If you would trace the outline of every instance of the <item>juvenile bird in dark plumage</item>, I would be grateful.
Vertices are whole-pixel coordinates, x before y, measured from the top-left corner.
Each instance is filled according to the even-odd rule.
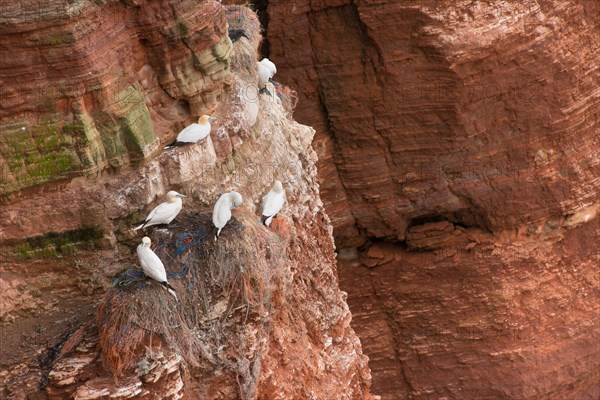
[[[234,43],[237,41],[242,37],[244,37],[249,40],[249,38],[246,34],[245,30],[240,28],[233,28],[228,30],[228,34],[231,41]]]

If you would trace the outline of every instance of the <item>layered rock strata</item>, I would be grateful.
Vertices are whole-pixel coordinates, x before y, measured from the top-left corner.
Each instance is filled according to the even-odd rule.
[[[62,104],[60,123],[83,118],[86,128],[71,131],[81,141],[103,115],[114,123],[108,131],[98,130],[99,147],[122,140],[132,145],[118,155],[119,163],[108,167],[111,158],[99,157],[98,169],[73,169],[64,174],[53,170],[46,179],[27,181],[27,171],[8,169],[2,217],[2,323],[3,345],[0,394],[8,398],[163,398],[337,398],[369,398],[370,374],[357,337],[352,330],[344,293],[338,288],[331,226],[321,204],[316,176],[316,155],[310,146],[315,131],[290,119],[293,93],[285,88],[280,96],[257,95],[256,52],[261,37],[257,18],[246,8],[232,8],[228,12],[217,2],[110,2],[48,3],[44,12],[35,16],[14,7],[3,13],[5,32],[11,32],[11,43],[24,54],[7,62],[14,70],[34,54],[61,87],[79,86],[80,91],[52,96],[52,104]],[[160,201],[169,188],[187,194],[184,209],[170,228],[147,230],[169,273],[179,274],[171,279],[181,300],[177,304],[161,287],[140,278],[134,249],[142,237],[129,229]],[[141,129],[148,141],[127,141],[119,132],[134,135],[109,83],[121,75],[135,83],[126,86],[139,100]],[[219,117],[209,137],[196,145],[165,151],[161,149],[180,128],[205,111]],[[245,201],[215,243],[209,213],[219,193],[238,189]],[[259,217],[260,200],[276,178],[285,184],[288,202],[270,230],[261,225]],[[20,89],[10,93],[14,101],[4,108],[3,122],[22,118],[29,91]],[[34,38],[37,29],[55,32],[59,24],[69,41],[34,42],[18,39],[19,35]],[[4,161],[11,163],[16,157],[11,144],[16,133],[32,131],[19,129],[2,131]],[[232,44],[228,38],[226,16],[230,26],[244,26],[249,36]],[[63,126],[54,130],[60,152],[74,150]],[[96,76],[98,88],[93,96],[88,93],[86,74]],[[32,124],[45,113],[33,108],[27,121]],[[39,154],[51,154],[54,148],[34,147]],[[57,54],[45,47],[57,45]],[[80,73],[67,73],[75,65]],[[189,249],[179,254],[183,242]]]
[[[367,237],[404,241],[409,225],[441,219],[494,232],[540,226],[552,217],[565,219],[599,202],[599,88],[599,6],[593,2],[528,1],[487,4],[461,1],[449,5],[436,1],[371,2],[327,1],[316,4],[306,1],[269,3],[269,29],[270,57],[279,65],[278,79],[297,88],[300,101],[295,115],[317,129],[315,147],[319,153],[322,190],[340,245],[362,244]]]
[[[371,361],[375,392],[387,399],[483,398],[488,399],[590,399],[598,397],[598,314],[599,283],[597,279],[600,193],[600,48],[600,7],[598,2],[538,0],[517,2],[427,1],[302,1],[269,3],[269,56],[278,66],[278,79],[298,89],[299,105],[294,116],[315,128],[322,194],[340,252],[341,287],[348,292],[355,325]]]
[[[0,69],[2,101],[0,108],[0,168],[3,177],[0,193],[4,199],[16,196],[25,189],[34,190],[44,183],[57,183],[77,176],[117,170],[131,164],[139,164],[149,156],[155,156],[180,128],[202,110],[214,109],[230,74],[229,65],[230,41],[226,34],[227,22],[221,6],[214,1],[182,1],[175,6],[163,1],[106,2],[101,7],[93,2],[55,1],[3,3],[0,19],[0,34],[3,38]]]

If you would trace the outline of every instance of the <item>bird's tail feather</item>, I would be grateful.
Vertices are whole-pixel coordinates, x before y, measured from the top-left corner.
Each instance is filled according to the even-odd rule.
[[[177,301],[179,301],[178,300],[175,289],[167,282],[165,281],[161,282],[160,281],[161,285],[162,285],[166,288],[168,292],[174,296]]]
[[[164,149],[170,149],[176,147],[185,145],[190,143],[182,142],[176,140],[171,143],[172,144],[167,145]]]
[[[270,226],[271,222],[272,224],[272,219],[277,217],[277,214],[269,216],[262,216],[262,221],[260,221],[266,225],[266,226]]]
[[[144,227],[148,221],[145,221],[143,222],[138,226],[134,228],[133,227],[133,231],[136,231],[142,228],[144,228]]]
[[[166,288],[171,290],[174,291],[175,291],[175,288],[171,286],[168,282],[164,281],[166,282],[163,282],[163,284]]]

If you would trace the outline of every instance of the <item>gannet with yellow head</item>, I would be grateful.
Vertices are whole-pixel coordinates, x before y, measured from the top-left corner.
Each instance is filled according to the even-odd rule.
[[[177,301],[175,290],[167,281],[167,275],[163,264],[159,257],[156,255],[150,247],[151,243],[151,239],[147,236],[143,237],[142,241],[137,247],[137,253],[139,261],[145,275],[155,280],[165,287],[169,293],[173,295]]]
[[[167,148],[188,144],[192,144],[197,142],[207,137],[211,130],[211,121],[217,120],[217,117],[207,115],[203,115],[198,119],[198,123],[193,123],[188,126],[181,131],[174,142],[170,144]]]
[[[153,209],[142,224],[133,229],[134,231],[143,228],[154,225],[165,224],[172,222],[182,209],[182,198],[186,196],[174,191],[169,191],[166,195],[166,202],[163,202]]]

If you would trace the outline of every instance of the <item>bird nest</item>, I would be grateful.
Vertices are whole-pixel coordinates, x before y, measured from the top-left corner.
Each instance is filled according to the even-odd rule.
[[[217,231],[212,224],[210,213],[181,215],[166,228],[152,227],[145,232],[153,241],[152,248],[165,265],[170,283],[177,291],[178,303],[158,282],[145,278],[140,268],[123,270],[113,278],[113,287],[98,307],[96,321],[100,334],[101,355],[106,367],[117,378],[132,370],[143,356],[146,347],[165,346],[182,356],[188,365],[198,367],[204,363],[221,365],[231,369],[244,384],[246,392],[253,391],[261,355],[248,349],[256,347],[246,341],[245,325],[252,325],[259,335],[268,335],[267,319],[261,317],[269,310],[271,297],[285,264],[285,241],[261,224],[259,217],[241,207],[234,211],[234,217],[223,229],[217,241],[214,235]],[[235,352],[228,355],[220,351],[224,346]],[[232,356],[237,362],[231,362]]]

